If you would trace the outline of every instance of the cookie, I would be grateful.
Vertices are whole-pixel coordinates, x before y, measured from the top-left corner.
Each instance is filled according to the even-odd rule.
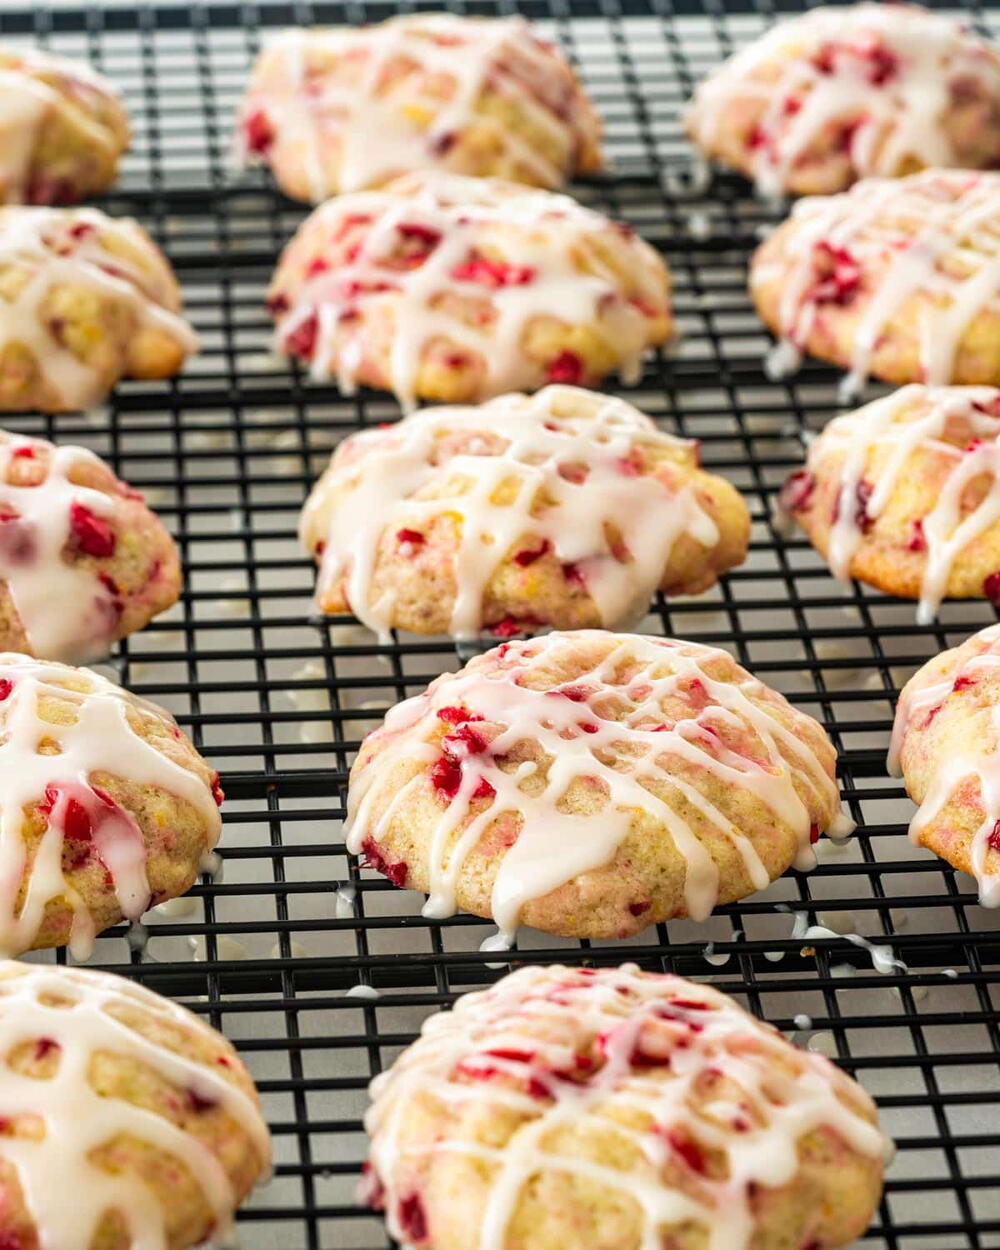
[[[370,26],[291,30],[272,42],[258,58],[240,113],[237,144],[244,163],[267,163],[283,192],[296,199],[318,203],[332,195],[376,187],[399,175],[423,169],[441,169],[469,176],[493,176],[553,189],[574,175],[601,168],[600,124],[569,63],[556,47],[540,39],[521,17],[489,18],[433,13],[396,17]]]
[[[925,846],[954,867],[975,877],[983,906],[1000,907],[1000,755],[1000,626],[992,625],[926,663],[905,685],[898,701],[889,760],[890,773],[903,777],[908,795],[920,806],[909,827],[912,843]]]
[[[894,383],[1000,385],[1000,173],[931,170],[898,180],[867,179],[839,196],[810,198],[797,203],[790,217],[758,248],[751,263],[750,290],[759,315],[782,343],[767,363],[772,377],[795,369],[803,352],[850,370],[844,394],[857,393],[869,375]]]
[[[218,809],[223,797],[217,778],[166,710],[131,695],[96,673],[6,652],[0,656],[0,941],[0,954],[11,957],[30,949],[68,944],[76,959],[88,957],[96,934],[123,919],[135,920],[152,905],[185,893],[195,881],[202,861],[217,843],[221,825]]]
[[[806,467],[791,475],[778,498],[782,509],[795,517],[839,579],[855,578],[893,595],[918,600],[917,622],[931,623],[943,598],[988,598],[1000,606],[1000,390],[987,387],[928,387],[915,384],[830,422],[810,445]]]
[[[351,773],[346,846],[395,883],[430,894],[424,914],[438,919],[460,909],[493,920],[510,939],[520,923],[564,937],[629,937],[655,922],[684,915],[703,920],[714,908],[763,888],[792,864],[806,868],[816,861],[810,846],[824,830],[844,834],[852,827],[840,811],[833,747],[820,725],[751,676],[724,651],[692,643],[595,631],[564,632],[501,645],[388,712],[383,726],[364,739]]]
[[[682,1250],[836,1250],[864,1233],[878,1204],[890,1144],[878,1127],[876,1109],[867,1092],[822,1056],[801,1050],[715,989],[670,975],[641,972],[634,964],[614,968],[524,967],[425,1022],[421,1036],[371,1086],[372,1105],[365,1118],[372,1149],[360,1196],[385,1212],[390,1234],[414,1250],[638,1250],[654,1246]]]
[[[822,7],[778,22],[699,83],[686,116],[687,133],[700,152],[752,178],[761,194],[832,194],[867,176],[902,176],[927,168],[996,168],[1000,161],[1000,51],[959,22],[912,4],[866,3],[845,7]]]
[[[69,205],[105,189],[115,181],[119,158],[129,143],[129,122],[117,91],[108,80],[83,63],[35,49],[0,44],[0,204]]]
[[[142,1246],[178,1250],[232,1235],[234,1211],[270,1164],[270,1141],[253,1081],[229,1041],[189,1011],[124,978],[85,969],[4,962],[0,962],[0,1098],[4,1110],[0,1146],[0,1241],[7,1250],[90,1248],[121,1250]]]
[[[393,628],[471,638],[487,628],[503,636],[540,627],[624,626],[641,619],[657,586],[672,594],[694,594],[712,586],[720,573],[745,559],[750,520],[741,496],[728,482],[699,470],[697,444],[660,432],[649,418],[624,401],[569,386],[550,386],[532,396],[509,394],[476,408],[450,407],[423,410],[398,424],[356,433],[341,442],[304,508],[300,530],[305,546],[321,560],[316,605],[328,613],[352,612],[384,637]]]
[[[0,208],[0,410],[37,409],[48,413],[82,409],[101,401],[120,378],[159,379],[174,375],[198,344],[193,332],[181,316],[179,287],[166,260],[143,229],[132,219],[113,219],[94,209]]]
[[[589,385],[615,370],[635,381],[645,349],[665,341],[670,332],[669,275],[659,255],[629,229],[562,196],[509,183],[430,171],[396,180],[382,190],[345,195],[328,202],[307,219],[283,253],[270,288],[268,306],[277,323],[277,349],[309,365],[314,380],[335,379],[346,394],[361,384],[392,391],[409,407],[418,399],[465,404],[514,390],[534,390],[548,382]]]
[[[83,663],[105,655],[111,643],[141,628],[176,601],[180,586],[180,561],[172,539],[137,491],[118,479],[96,455],[82,447],[54,444],[0,430],[0,649],[71,663]]]

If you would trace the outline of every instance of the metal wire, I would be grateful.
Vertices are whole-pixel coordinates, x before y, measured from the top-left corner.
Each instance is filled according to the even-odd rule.
[[[313,570],[295,542],[297,510],[333,444],[350,429],[399,416],[391,399],[369,393],[348,401],[270,357],[262,294],[279,248],[304,213],[271,189],[265,174],[237,175],[228,164],[232,112],[262,32],[288,23],[374,20],[391,12],[388,4],[349,2],[6,9],[0,32],[89,58],[124,88],[136,132],[124,177],[103,206],[140,217],[170,254],[204,345],[201,356],[171,383],[121,385],[105,411],[80,417],[11,416],[9,427],[89,444],[149,495],[180,543],[187,584],[178,608],[123,645],[112,663],[125,685],[170,707],[224,778],[223,876],[195,888],[191,914],[152,914],[145,951],[130,948],[121,928],[100,939],[93,962],[128,972],[206,1015],[236,1041],[258,1080],[277,1144],[277,1175],[241,1216],[245,1248],[368,1250],[388,1244],[379,1219],[355,1205],[366,1082],[410,1040],[424,1015],[503,971],[478,945],[492,930],[473,917],[423,921],[418,896],[398,891],[346,856],[339,829],[347,770],[361,736],[384,707],[461,661],[447,641],[402,639],[384,648],[347,619],[316,620],[310,605]],[[717,175],[707,196],[689,199],[679,178],[688,160],[678,110],[698,76],[775,17],[769,0],[750,11],[718,0],[502,0],[497,4],[451,0],[457,12],[525,12],[568,47],[604,118],[613,171],[576,189],[583,200],[633,223],[670,260],[683,339],[673,356],[658,355],[629,397],[669,429],[701,439],[704,462],[742,488],[755,519],[750,560],[701,601],[658,601],[643,628],[720,644],[825,724],[838,745],[843,791],[860,830],[846,851],[825,848],[815,873],[795,873],[703,924],[662,924],[627,946],[522,936],[517,960],[626,960],[711,981],[804,1042],[827,1048],[874,1093],[900,1149],[877,1221],[861,1244],[915,1250],[1000,1247],[996,1114],[1000,1100],[997,917],[978,907],[971,882],[904,839],[911,808],[884,766],[895,694],[916,665],[994,618],[985,604],[947,604],[933,628],[915,626],[912,608],[856,585],[845,591],[801,538],[783,540],[770,522],[770,497],[803,452],[803,435],[836,411],[835,372],[812,363],[783,384],[767,380],[760,365],[767,340],[746,299],[746,259],[773,215],[736,178]],[[878,975],[865,951],[836,938],[809,943],[792,938],[792,912],[887,943],[910,970]],[[970,16],[985,30],[996,17],[976,9]]]

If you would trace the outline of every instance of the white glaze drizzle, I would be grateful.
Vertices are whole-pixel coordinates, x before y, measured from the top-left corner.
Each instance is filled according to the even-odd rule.
[[[41,1119],[45,1135],[40,1139],[0,1134],[0,1158],[13,1166],[41,1245],[56,1250],[88,1250],[103,1215],[113,1210],[126,1220],[131,1250],[167,1250],[164,1210],[138,1173],[105,1170],[90,1160],[89,1153],[120,1135],[133,1137],[180,1160],[197,1183],[216,1220],[219,1237],[231,1232],[236,1195],[217,1154],[192,1134],[157,1113],[117,1097],[102,1097],[87,1079],[94,1055],[111,1054],[146,1065],[161,1077],[206,1102],[219,1104],[246,1132],[265,1172],[271,1159],[268,1130],[253,1099],[209,1065],[187,1057],[149,1039],[112,1016],[109,1009],[140,1010],[183,1032],[209,1033],[206,1026],[181,1007],[124,978],[89,970],[16,964],[19,974],[0,980],[0,1054],[6,1056],[19,1045],[50,1041],[60,1046],[57,1071],[48,1079],[18,1074],[6,1065],[0,1075],[3,1117],[29,1116]],[[59,1006],[45,1000],[49,995],[62,1000]]]
[[[178,340],[189,353],[197,350],[197,338],[183,317],[166,306],[157,292],[159,275],[144,272],[125,257],[137,250],[151,252],[151,243],[132,219],[113,219],[92,208],[68,210],[33,207],[5,207],[0,214],[0,270],[8,266],[28,271],[28,280],[12,299],[0,299],[0,352],[9,343],[20,343],[33,355],[41,373],[67,408],[86,408],[103,398],[101,374],[61,343],[45,320],[42,307],[52,288],[62,285],[86,288],[99,298],[124,301],[131,306],[139,322],[153,325]],[[127,254],[110,250],[101,243],[101,236],[114,238]]]
[[[873,355],[888,325],[906,302],[920,296],[916,326],[920,367],[925,383],[941,387],[952,380],[957,350],[965,332],[976,316],[989,309],[1000,309],[1000,174],[929,170],[903,179],[867,179],[840,196],[804,198],[795,205],[789,227],[793,260],[760,261],[751,267],[751,289],[781,279],[782,288],[777,321],[788,368],[804,349],[824,302],[815,266],[818,249],[845,253],[860,276],[866,308],[854,333],[854,348],[844,392],[857,393],[867,379]],[[948,270],[958,265],[961,277]]]
[[[482,362],[484,371],[478,393],[484,398],[520,388],[532,390],[546,381],[542,363],[528,359],[522,345],[523,333],[534,319],[547,317],[569,326],[599,321],[619,357],[621,377],[635,381],[648,343],[650,319],[669,315],[665,267],[656,252],[637,236],[624,236],[614,223],[565,196],[492,180],[431,172],[392,184],[392,188],[337,197],[313,212],[285,252],[271,288],[291,301],[277,328],[276,348],[285,353],[306,323],[318,321],[310,375],[320,381],[335,375],[342,392],[353,393],[362,363],[364,322],[387,316],[394,318],[388,384],[406,408],[415,405],[416,380],[426,345],[436,339],[447,340],[450,348]],[[285,280],[292,259],[323,258],[323,246],[349,218],[369,220],[355,255],[318,274]],[[614,246],[629,248],[635,297],[626,296],[621,277],[602,260],[597,272],[580,272],[580,255],[596,266],[595,245],[611,236]],[[482,253],[501,253],[503,265],[523,275],[497,286],[455,275]],[[408,270],[392,261],[401,240],[417,230],[434,240],[423,260]],[[463,296],[489,307],[490,315],[478,323],[465,320],[442,297]]]
[[[33,946],[49,902],[63,897],[74,912],[69,945],[75,958],[86,959],[93,945],[96,925],[83,899],[71,885],[63,870],[67,800],[100,808],[100,819],[93,823],[92,835],[98,855],[111,875],[123,915],[133,921],[148,908],[150,892],[145,870],[146,852],[142,832],[131,814],[114,803],[109,810],[91,786],[90,777],[101,772],[170,792],[195,807],[204,822],[206,842],[214,847],[222,827],[219,813],[208,786],[199,776],[163,754],[133,730],[126,717],[129,706],[158,715],[173,727],[169,714],[148,701],[140,701],[93,671],[37,661],[16,653],[0,654],[0,718],[3,722],[0,761],[3,789],[0,799],[0,955],[17,955]],[[29,865],[25,846],[26,806],[42,802],[49,788],[59,796]],[[75,722],[59,725],[39,716],[40,700],[48,696],[74,705]],[[60,683],[67,680],[86,682],[85,691],[71,690]],[[45,741],[59,748],[55,754],[41,754],[38,748]],[[18,893],[23,884],[27,889],[18,911]]]
[[[572,169],[560,167],[506,121],[477,110],[484,89],[496,91],[572,162],[581,143],[597,144],[598,126],[566,63],[548,45],[540,44],[523,18],[471,19],[441,13],[397,17],[362,29],[340,28],[286,31],[271,43],[262,58],[241,111],[244,122],[237,135],[238,154],[244,164],[254,163],[266,155],[255,151],[246,125],[260,110],[278,146],[302,152],[312,201],[317,204],[331,195],[362,190],[412,170],[450,165],[448,154],[472,126],[483,131],[501,164],[517,163],[541,186],[559,187]],[[388,75],[401,64],[411,70],[387,89]],[[340,71],[363,60],[360,81]],[[323,157],[336,144],[337,161],[330,167]]]
[[[705,1233],[707,1250],[746,1250],[756,1225],[748,1196],[752,1185],[779,1187],[791,1182],[799,1169],[798,1144],[802,1137],[825,1126],[837,1134],[851,1151],[886,1161],[892,1145],[875,1124],[836,1094],[846,1083],[824,1057],[801,1051],[711,988],[668,975],[647,975],[630,963],[618,968],[595,970],[529,966],[510,974],[487,991],[463,995],[452,1010],[429,1017],[418,1040],[370,1085],[372,1104],[366,1116],[374,1175],[384,1188],[389,1231],[406,1242],[406,1230],[399,1218],[407,1177],[417,1175],[427,1149],[483,1161],[488,1167],[482,1220],[469,1242],[470,1250],[504,1250],[508,1226],[530,1181],[548,1169],[593,1182],[635,1204],[641,1214],[640,1250],[659,1250],[673,1225],[694,1221]],[[417,1099],[425,1108],[430,1098],[447,1110],[477,1103],[526,1115],[502,1146],[492,1147],[463,1135],[446,1136],[432,1147],[407,1146],[402,1137]],[[554,1138],[575,1128],[639,1150],[639,1159],[621,1169],[551,1145]],[[681,1190],[660,1178],[665,1165],[701,1158],[709,1151],[723,1154],[727,1173],[719,1179],[697,1171],[697,1191]],[[739,1088],[739,1095],[708,1101],[697,1090],[718,1073]],[[875,1111],[866,1093],[855,1085],[858,1107]],[[659,1064],[633,1063],[634,1053],[657,1055]],[[494,1074],[525,1082],[524,1092],[506,1081],[491,1079]],[[649,1126],[635,1126],[637,1112],[650,1116]],[[577,1055],[593,1068],[581,1076]]]
[[[426,409],[388,430],[365,431],[349,439],[351,455],[333,463],[307,503],[300,526],[304,543],[314,549],[322,534],[321,590],[346,574],[351,609],[365,625],[387,638],[393,622],[393,603],[384,599],[372,604],[371,584],[381,534],[411,530],[418,534],[437,516],[455,516],[461,524],[454,564],[457,594],[448,632],[459,638],[475,637],[483,627],[483,596],[491,579],[516,546],[530,553],[551,550],[560,562],[573,565],[597,607],[604,627],[623,626],[638,620],[663,576],[678,538],[685,534],[709,549],[719,541],[719,530],[688,484],[677,488],[639,470],[629,457],[635,448],[692,447],[656,429],[652,421],[625,401],[557,385],[531,396],[505,395],[482,406]],[[443,437],[477,432],[508,440],[504,449],[484,454],[491,444],[471,445],[445,459],[438,448]],[[631,557],[627,564],[615,557],[608,526],[620,536]],[[434,483],[455,485],[423,499],[418,496]],[[664,461],[677,475],[691,472],[677,461]],[[341,497],[331,513],[327,500],[331,491]]]
[[[686,119],[694,141],[714,149],[725,124],[731,124],[733,104],[760,104],[759,142],[748,151],[752,174],[760,194],[771,197],[783,194],[796,163],[816,149],[833,126],[850,124],[849,159],[857,176],[895,176],[911,161],[930,168],[966,165],[942,123],[952,104],[952,84],[977,82],[987,97],[1000,103],[1000,59],[990,46],[950,18],[910,5],[865,3],[847,7],[822,7],[779,23],[737,53],[698,86]]]
[[[94,567],[65,559],[65,549],[71,538],[73,509],[82,509],[98,518],[114,517],[116,508],[114,496],[70,481],[75,467],[102,464],[90,450],[72,445],[57,447],[43,440],[10,434],[5,442],[0,436],[0,515],[14,513],[16,520],[0,520],[0,581],[5,582],[32,652],[41,658],[79,664],[105,655],[115,632],[118,616],[113,606],[114,594],[98,577]],[[48,457],[47,475],[36,485],[13,486],[5,479],[18,456],[30,456],[35,463]]]
[[[871,456],[877,451],[888,452],[888,458],[871,483],[872,489],[864,504],[864,512],[873,522],[882,514],[899,482],[910,472],[910,459],[916,451],[930,451],[952,466],[930,510],[920,519],[926,551],[917,616],[919,624],[931,623],[947,590],[951,569],[967,547],[1000,519],[1000,390],[987,387],[925,387],[915,383],[829,423],[808,450],[807,469],[821,479],[827,459],[842,460],[839,476],[840,505],[830,532],[828,554],[831,570],[841,581],[849,579],[852,560],[864,538],[855,500]],[[992,479],[990,486],[974,509],[963,516],[961,502],[969,483],[986,475]],[[958,420],[969,430],[969,447],[958,446],[943,437],[950,423]]]
[[[415,759],[432,766],[443,752],[426,738],[440,725],[439,710],[458,706],[501,728],[485,750],[461,759],[460,784],[435,826],[428,851],[430,895],[423,914],[439,919],[455,912],[457,884],[465,859],[494,821],[506,813],[521,824],[516,840],[504,856],[492,888],[491,913],[502,934],[512,943],[525,904],[610,861],[631,828],[637,809],[661,823],[686,865],[684,896],[689,916],[704,920],[718,898],[718,869],[691,825],[648,786],[667,785],[678,799],[696,808],[735,848],[754,887],[763,889],[770,880],[753,842],[703,791],[657,764],[665,750],[705,769],[719,784],[752,793],[777,819],[795,831],[799,844],[797,868],[814,867],[809,810],[796,791],[793,776],[820,802],[839,812],[838,787],[812,749],[765,706],[748,697],[763,692],[763,684],[739,668],[730,681],[711,678],[705,664],[727,654],[715,648],[667,639],[577,630],[506,645],[502,670],[483,673],[477,661],[432,683],[426,692],[396,706],[386,716],[384,729],[396,734],[354,775],[348,797],[347,848],[361,854],[370,840],[377,846],[405,797],[426,781],[423,769],[400,788],[376,820],[371,806],[385,797],[384,780],[403,759]],[[572,692],[533,689],[518,682],[563,649],[597,640],[612,642],[605,657],[564,685]],[[537,770],[529,760],[508,774],[495,761],[523,741],[536,742],[551,760],[543,789],[532,795],[521,784]],[[696,680],[704,690],[707,708],[664,729],[661,702]],[[608,801],[590,815],[565,813],[559,803],[572,785],[583,778],[593,779]],[[709,727],[714,724],[752,731],[768,762],[765,766],[730,750]],[[601,704],[610,699],[629,706],[621,720],[602,717]],[[495,791],[482,811],[470,807],[483,780]],[[639,665],[625,685],[612,684],[615,672],[624,664]],[[854,826],[842,812],[831,823],[832,832],[846,834]],[[652,667],[669,670],[651,677]]]
[[[973,782],[978,791],[984,817],[971,838],[970,855],[972,874],[978,883],[980,903],[987,907],[1000,907],[1000,868],[987,869],[991,838],[1000,821],[1000,703],[994,701],[986,711],[978,707],[972,712],[982,729],[966,751],[950,753],[936,760],[923,801],[910,822],[909,833],[911,843],[922,845],[921,830],[937,818],[962,785]],[[918,733],[928,714],[948,697],[960,677],[974,682],[978,676],[1000,668],[1000,624],[986,627],[961,646],[926,664],[907,684],[898,701],[887,765],[890,775],[901,776],[901,754],[908,731],[915,726]],[[965,656],[955,664],[946,661],[967,648]],[[1000,851],[993,851],[994,862],[1000,857]],[[939,672],[944,674],[940,680],[934,680]],[[983,651],[974,650],[981,643]]]

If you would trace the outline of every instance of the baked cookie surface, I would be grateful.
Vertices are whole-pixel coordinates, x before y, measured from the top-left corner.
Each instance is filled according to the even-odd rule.
[[[1000,166],[1000,51],[956,21],[913,4],[867,3],[844,7],[823,7],[780,21],[700,82],[687,113],[685,128],[699,150],[753,179],[761,194],[831,194],[845,189],[860,177],[906,175],[927,167],[974,169]]]
[[[519,17],[475,18],[436,13],[395,17],[372,26],[289,31],[274,41],[258,58],[240,114],[238,142],[245,162],[267,162],[281,188],[293,198],[318,203],[332,195],[372,188],[416,169],[439,168],[466,175],[495,176],[548,188],[560,187],[568,176],[595,171],[601,164],[599,122],[570,65],[558,49],[538,38],[529,24]]]
[[[26,49],[0,43],[0,204],[68,205],[105,189],[116,179],[118,159],[130,141],[127,117],[114,85],[83,63],[35,49]]]
[[[20,654],[0,654],[0,954],[13,956],[30,949],[68,944],[76,959],[87,958],[96,934],[125,918],[134,921],[152,905],[186,892],[196,879],[202,859],[215,847],[220,831],[218,774],[211,770],[166,711],[128,693],[91,670],[41,662]]]
[[[176,601],[181,581],[179,555],[169,534],[138,493],[118,479],[98,457],[83,447],[54,444],[0,430],[0,648],[69,663],[83,663],[105,655],[111,643],[141,628]]]
[[[277,349],[308,364],[314,380],[335,379],[346,394],[361,384],[393,391],[407,407],[417,401],[472,402],[514,390],[534,390],[548,382],[589,385],[615,370],[634,380],[646,349],[665,341],[671,330],[668,269],[657,253],[630,230],[566,197],[505,182],[430,171],[397,179],[382,190],[342,196],[326,203],[308,218],[283,252],[269,290],[269,309],[277,322]]]
[[[1,961],[0,970],[0,1094],[5,1110],[0,1146],[0,1242],[14,1250],[131,1250],[179,1250],[232,1234],[234,1210],[270,1165],[270,1141],[253,1081],[229,1041],[189,1011],[124,978],[84,969]]]
[[[703,920],[715,906],[760,890],[789,867],[813,864],[811,845],[824,829],[840,835],[852,827],[840,811],[833,747],[820,725],[761,684],[719,649],[666,639],[583,630],[502,644],[388,712],[383,726],[365,738],[351,772],[346,846],[395,883],[430,894],[423,914],[440,919],[458,908],[493,920],[510,939],[520,923],[563,936],[628,937],[656,922],[684,914]]]
[[[797,520],[839,579],[856,578],[893,595],[918,600],[917,622],[930,624],[944,598],[986,597],[1000,605],[1000,390],[987,387],[930,387],[914,384],[829,423],[810,445],[805,469],[792,474],[779,496],[780,506]]]
[[[1000,385],[1000,173],[929,170],[906,178],[863,181],[842,195],[805,199],[794,206],[791,216],[757,250],[751,263],[750,290],[759,315],[781,342],[767,364],[772,377],[796,368],[803,352],[850,370],[844,392],[856,393],[869,375],[894,383]]]
[[[1000,906],[1000,638],[1000,626],[994,624],[928,662],[905,685],[898,701],[889,760],[889,772],[903,777],[907,792],[919,807],[910,824],[910,841],[928,848],[956,868],[975,877],[983,905]]]
[[[468,637],[492,628],[502,636],[543,627],[623,626],[641,619],[657,586],[668,593],[691,594],[707,589],[721,572],[745,558],[750,519],[739,493],[725,481],[699,470],[697,444],[659,432],[654,423],[627,402],[573,387],[550,386],[532,396],[507,394],[477,408],[451,407],[424,410],[394,425],[355,434],[341,442],[305,506],[300,527],[304,544],[320,561],[316,603],[324,612],[351,612],[384,636],[391,628]]]
[[[372,1105],[365,1118],[372,1148],[362,1196],[385,1211],[390,1234],[417,1250],[633,1250],[662,1245],[675,1250],[836,1250],[864,1232],[878,1203],[889,1143],[878,1128],[875,1107],[867,1093],[824,1057],[798,1049],[718,991],[674,976],[641,972],[634,964],[615,968],[524,967],[427,1020],[421,1035],[371,1087]]]

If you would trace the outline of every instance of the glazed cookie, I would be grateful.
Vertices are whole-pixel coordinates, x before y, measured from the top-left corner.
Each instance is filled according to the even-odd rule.
[[[761,318],[782,341],[767,363],[773,377],[795,369],[803,351],[850,370],[844,393],[858,392],[869,374],[886,381],[1000,385],[1000,174],[932,170],[897,180],[865,180],[843,195],[799,201],[790,218],[758,248],[751,265],[750,290]]]
[[[987,597],[1000,607],[1000,391],[986,387],[927,387],[915,384],[830,422],[810,445],[806,467],[793,474],[781,492],[780,507],[796,518],[839,579],[855,578],[893,595],[919,600],[917,618],[920,624],[931,623],[943,598]]]
[[[84,447],[61,446],[0,430],[0,650],[22,652],[48,659],[81,664],[106,654],[111,643],[141,628],[176,601],[180,585],[180,563],[173,540],[137,492],[119,480],[100,459]]]
[[[820,726],[750,675],[722,650],[668,639],[581,630],[501,645],[388,712],[383,726],[365,738],[353,767],[348,802],[347,848],[399,885],[430,893],[425,915],[437,918],[462,910],[494,920],[509,939],[522,923],[560,936],[629,937],[652,923],[683,915],[703,920],[715,906],[760,890],[794,863],[805,868],[816,862],[810,846],[824,829],[843,835],[852,827],[840,810],[833,746]]]
[[[943,652],[923,666],[904,687],[897,706],[888,771],[903,777],[908,795],[920,806],[910,825],[910,841],[929,848],[954,867],[973,876],[978,883],[981,903],[990,907],[1000,906],[1000,653],[1000,624],[980,631],[958,647]]]
[[[413,1250],[642,1250],[836,1250],[864,1233],[877,1206],[891,1144],[880,1130],[869,1094],[822,1056],[802,1051],[709,986],[624,965],[618,968],[523,967],[485,991],[463,995],[452,1010],[428,1018],[420,1036],[371,1087],[372,1105],[366,1117],[372,1152],[360,1195],[386,1213],[389,1232]]]
[[[175,374],[198,343],[180,313],[180,294],[170,266],[144,230],[132,219],[112,219],[95,209],[0,208],[0,410],[33,408],[52,413],[84,408],[99,402],[120,378],[159,379]]]
[[[68,943],[77,960],[88,957],[95,935],[124,918],[135,920],[152,905],[184,893],[195,882],[203,858],[213,849],[220,832],[218,775],[210,769],[164,709],[129,694],[96,673],[8,653],[0,656],[0,952],[5,956]]]
[[[420,399],[469,403],[511,390],[535,390],[547,381],[589,385],[616,369],[635,380],[645,348],[664,342],[671,331],[668,272],[658,254],[628,228],[587,209],[567,197],[495,180],[470,178],[433,171],[398,179],[382,190],[338,197],[312,213],[284,251],[270,288],[268,305],[278,324],[278,349],[309,364],[314,380],[336,378],[345,394],[360,384],[391,390],[408,406]]]
[[[230,1042],[189,1011],[122,977],[76,968],[30,965],[0,961],[0,1098],[4,1111],[0,1148],[0,1243],[8,1250],[179,1250],[232,1235],[234,1211],[270,1165],[270,1142],[253,1082]]]
[[[911,4],[867,3],[848,7],[819,8],[778,23],[731,58],[698,86],[686,118],[687,133],[701,152],[751,177],[762,194],[832,194],[867,176],[901,176],[927,167],[994,168],[1000,163],[1000,51],[956,21]]]
[[[503,637],[538,627],[623,626],[641,619],[657,586],[667,593],[692,594],[709,588],[721,572],[745,558],[749,529],[746,506],[732,485],[699,469],[697,444],[659,432],[652,421],[626,402],[569,386],[551,386],[532,396],[509,394],[478,407],[428,409],[394,425],[354,434],[339,445],[303,511],[301,534],[306,547],[321,559],[316,603],[325,612],[351,612],[384,636],[393,628],[470,638],[486,628]]]
[[[0,203],[50,205],[69,204],[106,189],[115,180],[119,158],[129,143],[128,120],[115,87],[85,64],[38,50],[0,44]]]
[[[575,173],[589,173],[601,167],[599,122],[570,65],[559,50],[538,38],[523,18],[473,18],[433,13],[395,17],[373,26],[288,31],[260,55],[241,109],[237,143],[245,163],[267,162],[282,189],[293,198],[319,203],[331,195],[376,187],[401,174],[434,167],[473,176],[494,176],[554,189]]]

